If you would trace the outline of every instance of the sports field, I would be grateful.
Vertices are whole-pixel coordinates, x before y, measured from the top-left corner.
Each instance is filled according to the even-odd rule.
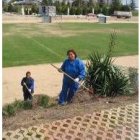
[[[117,33],[117,46],[114,52],[114,56],[129,55],[133,55],[138,54],[138,24],[108,24],[86,23],[61,23],[45,24],[38,24],[3,24],[3,67],[6,67],[22,65],[39,64],[53,62],[59,62],[63,61],[66,55],[66,51],[71,48],[75,49],[82,59],[87,59],[88,56],[92,51],[97,50],[102,53],[106,51],[108,46],[109,38],[110,33],[115,29]]]

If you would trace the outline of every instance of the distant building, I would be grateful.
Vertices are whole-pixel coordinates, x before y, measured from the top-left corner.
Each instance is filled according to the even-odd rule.
[[[20,4],[27,4],[40,3],[43,1],[41,0],[16,0],[15,3]],[[112,2],[112,0],[93,0],[93,2],[98,3],[107,4],[111,4]],[[75,1],[73,0],[65,0],[67,4],[67,2],[70,2],[71,3]],[[58,1],[62,2],[64,0],[52,0],[54,1]],[[86,0],[84,1],[89,1],[87,0]]]
[[[96,0],[97,3],[106,4],[111,4],[112,2],[112,0]]]
[[[12,3],[21,5],[23,4],[26,5],[30,4],[28,5],[36,3],[39,3],[43,0],[17,0]]]
[[[21,8],[21,14],[24,15],[25,15],[25,7],[26,5],[26,9],[29,15],[30,10],[31,12],[31,7],[30,6],[34,4],[40,4],[42,0],[17,0],[12,3],[14,5],[19,5]]]

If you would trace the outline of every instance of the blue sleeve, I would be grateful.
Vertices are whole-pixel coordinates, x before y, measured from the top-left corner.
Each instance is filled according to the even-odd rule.
[[[34,91],[34,80],[32,78],[32,81],[30,89]]]
[[[65,72],[65,68],[66,60],[65,60],[62,65],[61,68],[61,70]]]
[[[80,70],[78,78],[81,80],[84,80],[86,75],[85,69],[85,65],[81,60],[79,63],[79,72]]]

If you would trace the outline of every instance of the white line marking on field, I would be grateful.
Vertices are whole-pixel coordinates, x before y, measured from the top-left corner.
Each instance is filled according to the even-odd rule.
[[[46,46],[35,39],[31,38],[28,36],[23,35],[25,36],[25,37],[31,40],[32,40],[42,47],[46,49],[51,53],[54,54],[60,58],[64,58],[63,57],[51,49]]]

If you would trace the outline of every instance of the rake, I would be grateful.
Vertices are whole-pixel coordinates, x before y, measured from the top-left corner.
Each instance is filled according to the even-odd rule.
[[[61,69],[61,72],[72,80],[80,85],[80,87],[82,87],[86,90],[91,94],[93,94],[93,91],[88,88],[84,85],[82,84],[85,82],[76,82],[74,78],[73,78],[69,75],[63,71]],[[56,66],[52,64],[49,64],[52,66],[58,70],[60,69]]]

